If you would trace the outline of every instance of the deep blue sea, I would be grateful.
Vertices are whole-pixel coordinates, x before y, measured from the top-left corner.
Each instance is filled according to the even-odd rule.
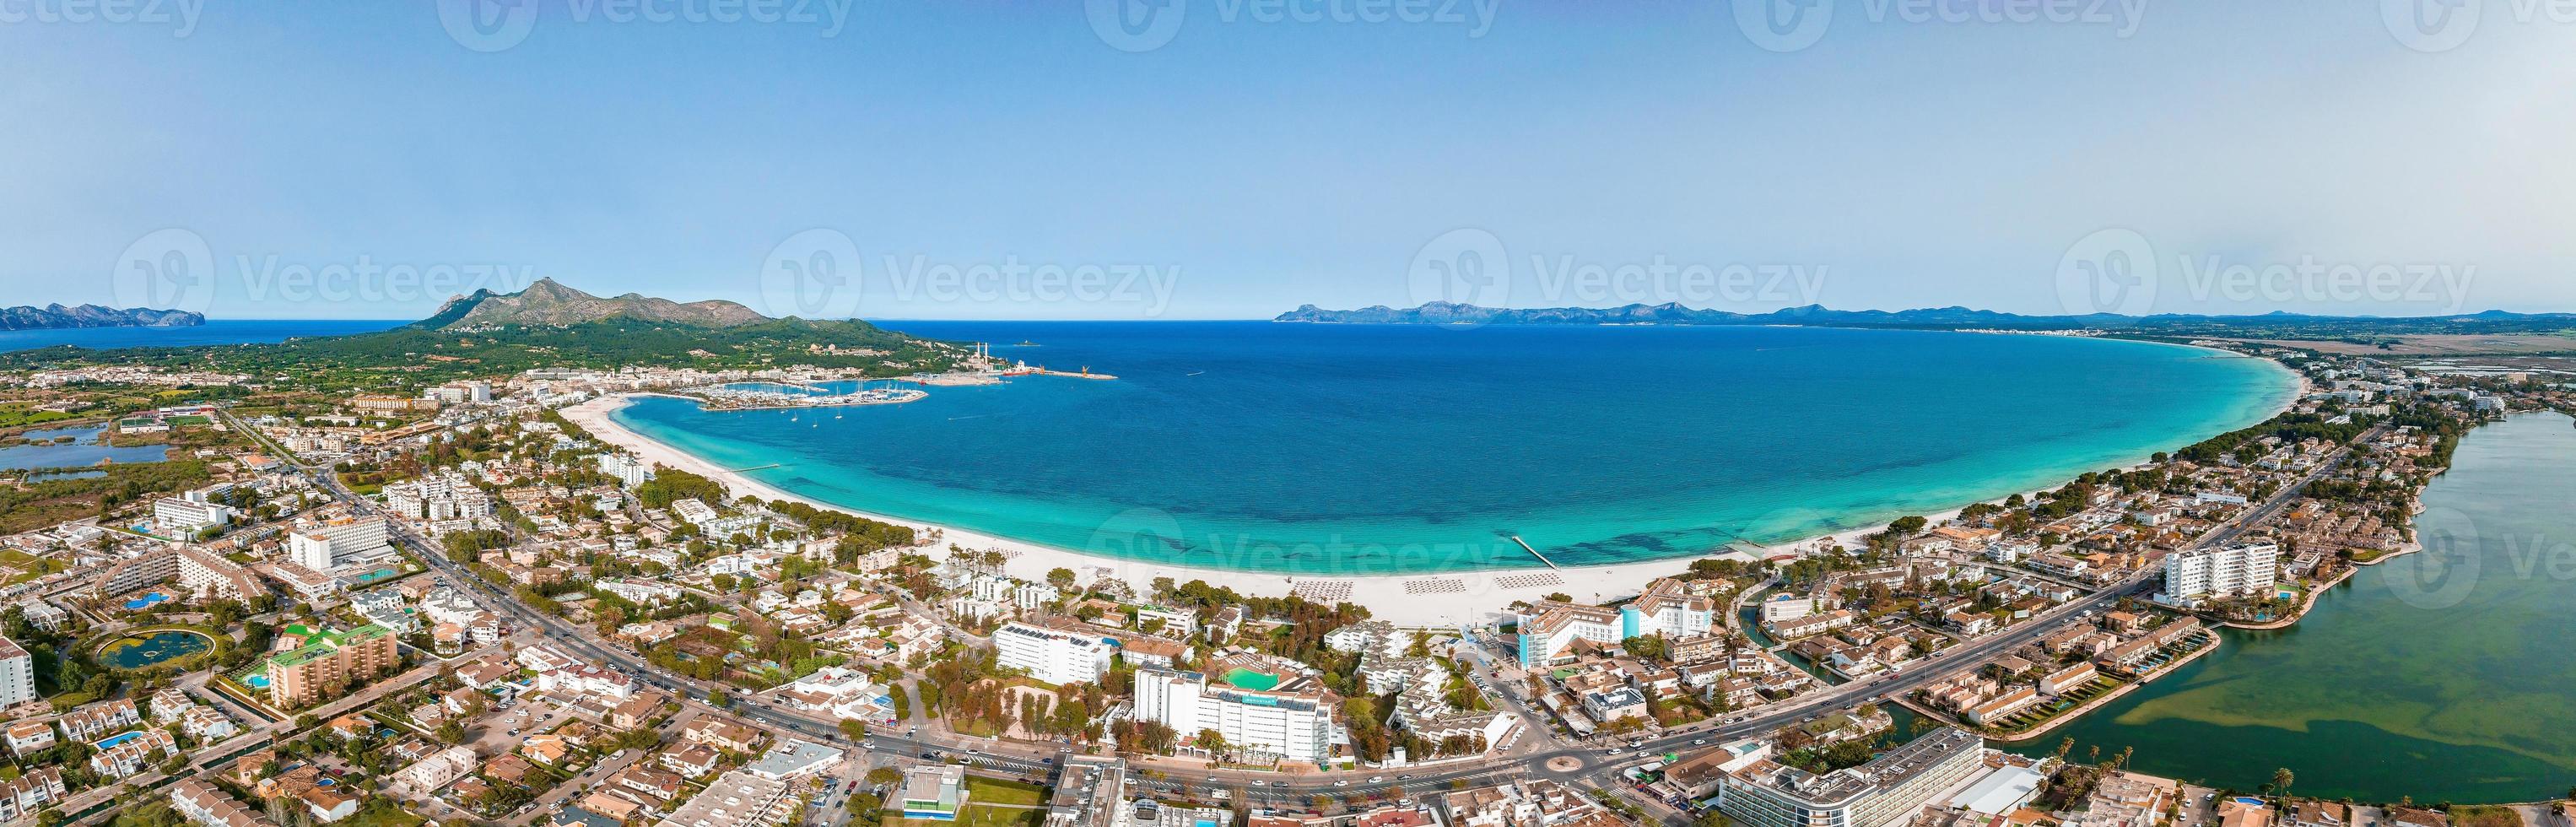
[[[398,320],[211,320],[198,327],[119,327],[0,331],[0,352],[68,345],[99,349],[138,347],[167,347],[278,342],[290,337],[343,335],[384,330],[406,323]]]
[[[1033,377],[994,387],[936,388],[920,403],[843,409],[709,413],[682,399],[645,399],[616,415],[635,431],[733,469],[763,481],[832,504],[1067,548],[1147,560],[1264,571],[1361,574],[1536,566],[1515,536],[1565,566],[1704,554],[1734,541],[1777,542],[2056,484],[2082,472],[2126,464],[2265,418],[2295,393],[2292,375],[2268,362],[2176,346],[2056,337],[1798,328],[1369,326],[1217,322],[886,322],[886,326],[933,338],[995,342],[996,354],[1050,367],[1117,374],[1117,381]]]

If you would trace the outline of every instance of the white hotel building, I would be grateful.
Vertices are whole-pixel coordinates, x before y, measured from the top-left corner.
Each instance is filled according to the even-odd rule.
[[[2164,603],[2192,608],[2211,598],[2225,598],[2259,593],[2277,584],[2278,546],[2269,542],[2221,549],[2205,549],[2173,553],[2164,562]]]
[[[1098,636],[1051,629],[1014,621],[1001,627],[993,635],[998,665],[1024,670],[1032,679],[1051,684],[1097,683],[1109,669],[1116,645]]]
[[[1236,749],[1276,756],[1281,761],[1320,764],[1332,759],[1335,728],[1331,699],[1309,679],[1298,677],[1264,692],[1225,686],[1210,687],[1204,674],[1143,667],[1135,672],[1134,717],[1164,723],[1185,739],[1205,730],[1214,730]]]
[[[372,558],[390,553],[385,521],[381,518],[353,519],[345,518],[331,521],[322,525],[298,528],[289,535],[289,556],[292,561],[315,572],[327,573],[343,562]]]
[[[1946,727],[1887,752],[1862,765],[1819,776],[1763,757],[1749,757],[1720,778],[1717,808],[1743,827],[1897,827],[1908,823],[1945,792],[1961,787],[1984,770],[1984,740],[1964,730]]]

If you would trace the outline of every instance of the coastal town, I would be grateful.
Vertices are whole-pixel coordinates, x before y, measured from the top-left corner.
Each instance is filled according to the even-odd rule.
[[[238,376],[109,365],[32,372],[0,404],[10,445],[158,452],[161,459],[11,472],[0,527],[0,729],[8,747],[0,820],[35,824],[656,827],[964,823],[981,827],[1608,827],[1613,824],[2426,827],[2567,824],[2564,802],[2509,809],[2299,799],[2286,769],[2262,789],[2216,789],[2129,771],[2127,754],[2075,756],[2051,731],[2222,646],[2221,628],[2284,628],[2357,570],[2419,550],[2417,497],[2470,428],[2513,411],[2568,408],[2568,391],[2525,374],[2440,375],[2359,357],[2226,344],[2296,370],[2303,389],[2282,413],[2256,426],[2028,494],[1777,547],[1727,546],[1615,580],[1551,563],[1466,577],[1226,578],[1004,545],[967,532],[863,516],[797,499],[643,441],[604,415],[637,393],[784,405],[836,376],[825,369],[544,368],[430,385],[325,393]],[[978,353],[940,383],[1032,379]]]

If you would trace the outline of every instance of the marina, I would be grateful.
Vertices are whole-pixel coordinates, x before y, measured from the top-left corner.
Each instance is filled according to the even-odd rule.
[[[806,392],[789,392],[749,389],[735,384],[697,390],[702,407],[710,411],[744,411],[884,405],[909,403],[927,397],[927,392],[918,389],[884,387],[860,389],[852,392],[834,394],[815,386],[787,385]]]

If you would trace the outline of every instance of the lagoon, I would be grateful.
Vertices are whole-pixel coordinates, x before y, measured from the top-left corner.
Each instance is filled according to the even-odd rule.
[[[2567,491],[2576,490],[2576,430],[2564,415],[2530,414],[2478,429],[2464,439],[2450,472],[2427,488],[2418,527],[2428,550],[2362,569],[2289,630],[2223,633],[2223,648],[2017,751],[2044,755],[2072,736],[2079,761],[2097,745],[2105,756],[2133,746],[2135,769],[2252,792],[2282,766],[2296,772],[2295,795],[2368,801],[2499,803],[2559,798],[2576,782],[2576,628],[2576,518],[2567,508]]]
[[[2048,486],[2262,420],[2287,402],[2296,380],[2271,362],[2170,345],[2060,337],[1822,328],[1398,326],[1216,322],[1102,323],[886,323],[934,339],[996,342],[996,355],[1065,370],[1087,367],[1121,377],[1114,382],[1030,376],[999,386],[936,388],[919,402],[829,411],[706,412],[687,399],[646,398],[614,414],[619,425],[727,468],[749,468],[758,481],[836,505],[1097,554],[1226,569],[1301,573],[1386,574],[1538,566],[1515,535],[1567,567],[1699,555],[1741,541],[1776,543]]]
[[[67,468],[90,466],[105,461],[117,464],[151,463],[165,461],[169,449],[161,445],[118,447],[102,444],[101,438],[106,430],[106,425],[69,428],[30,430],[22,434],[31,444],[0,447],[0,469]],[[52,440],[69,436],[71,441],[57,444]]]

